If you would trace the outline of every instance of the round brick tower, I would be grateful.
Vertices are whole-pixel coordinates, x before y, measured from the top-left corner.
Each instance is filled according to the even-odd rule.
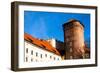
[[[76,20],[73,19],[69,21],[63,25],[64,35],[64,43],[65,55],[65,59],[79,59],[83,58],[84,52],[85,54],[84,47],[84,27],[82,23],[81,25],[81,22],[77,20]]]

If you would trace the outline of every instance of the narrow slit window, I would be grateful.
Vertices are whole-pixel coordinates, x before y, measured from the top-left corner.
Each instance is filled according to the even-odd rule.
[[[72,49],[71,47],[70,50],[71,54],[73,50]]]
[[[26,62],[28,62],[28,57],[26,57]]]
[[[28,48],[26,48],[26,53],[28,53]]]
[[[41,53],[41,59],[43,57]]]
[[[73,56],[70,56],[70,59],[73,59]]]
[[[56,59],[54,56],[54,61]]]
[[[45,57],[47,57],[47,54],[45,54]]]
[[[31,52],[31,55],[33,55],[33,49]]]
[[[38,53],[36,51],[36,57],[38,57]]]

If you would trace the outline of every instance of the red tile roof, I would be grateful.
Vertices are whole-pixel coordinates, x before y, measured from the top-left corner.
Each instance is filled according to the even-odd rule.
[[[24,33],[24,39],[32,43],[33,44],[34,44],[46,50],[54,53],[58,55],[60,55],[59,51],[55,48],[54,47],[53,48],[51,44],[50,46],[50,43],[44,40],[35,38],[32,36],[26,33]]]

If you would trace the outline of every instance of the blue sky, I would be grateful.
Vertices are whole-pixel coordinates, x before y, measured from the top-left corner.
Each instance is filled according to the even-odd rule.
[[[90,38],[90,14],[81,14],[77,13],[79,14],[75,13],[68,13],[52,12],[45,12],[29,11],[24,11],[24,32],[25,32],[37,38],[43,39],[47,39],[54,38],[61,41],[64,41],[64,36],[63,29],[62,25],[67,22],[67,21],[71,19],[75,19],[81,21],[84,25],[85,26],[84,33],[85,41],[88,41]]]

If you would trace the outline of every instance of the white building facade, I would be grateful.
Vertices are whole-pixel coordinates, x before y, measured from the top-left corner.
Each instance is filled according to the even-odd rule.
[[[39,62],[48,61],[46,62],[51,61],[58,61],[63,59],[61,58],[60,54],[57,54],[55,50],[55,48],[52,49],[52,50],[48,50],[51,48],[47,48],[46,45],[41,45],[44,47],[40,47],[38,44],[34,43],[36,44],[30,42],[26,40],[25,39],[24,46],[25,44],[24,51],[24,62]],[[52,51],[54,49],[55,52]],[[35,42],[35,41],[34,40],[34,42]]]

